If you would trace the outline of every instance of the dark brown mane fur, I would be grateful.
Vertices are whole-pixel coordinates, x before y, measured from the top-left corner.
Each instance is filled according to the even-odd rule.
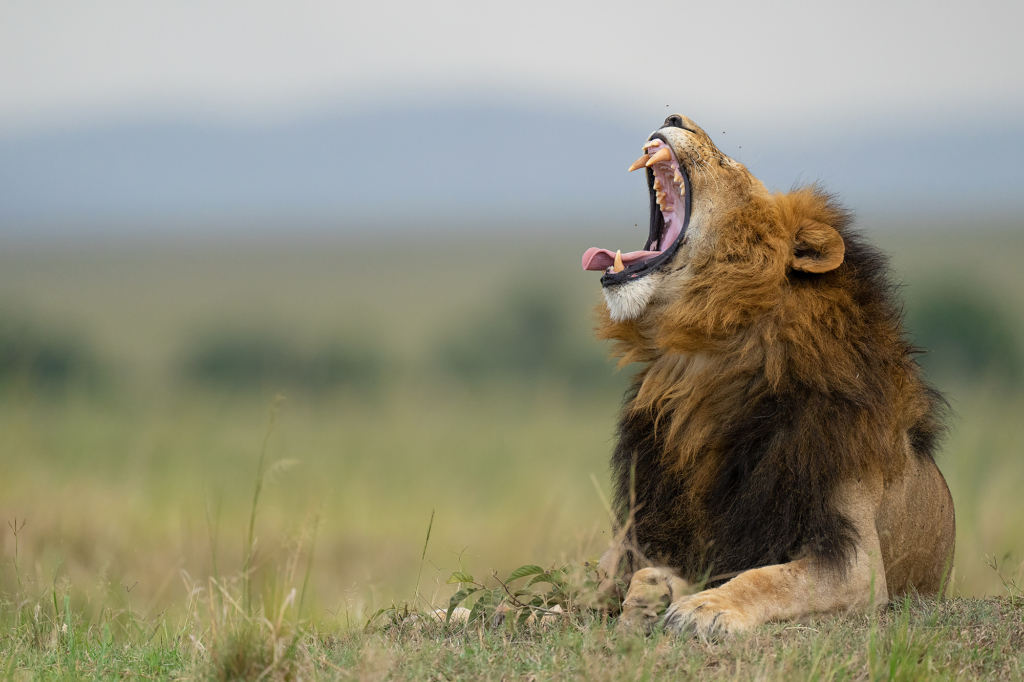
[[[625,518],[635,487],[635,542],[648,559],[681,569],[687,579],[785,562],[801,555],[810,555],[841,572],[856,538],[851,522],[833,508],[837,486],[866,473],[880,473],[889,481],[906,463],[894,454],[910,446],[920,458],[931,458],[942,431],[943,397],[924,382],[902,328],[902,308],[884,256],[851,227],[851,216],[834,199],[813,186],[788,193],[755,198],[723,220],[710,256],[687,264],[687,282],[676,294],[652,302],[647,316],[615,324],[603,309],[599,336],[614,340],[623,363],[644,363],[625,399],[612,466],[618,508]],[[793,269],[794,237],[807,220],[834,227],[846,245],[843,263],[831,272],[812,274]]]

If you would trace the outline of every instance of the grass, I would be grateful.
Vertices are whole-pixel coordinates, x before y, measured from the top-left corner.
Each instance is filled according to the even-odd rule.
[[[959,401],[961,417],[942,462],[957,500],[959,542],[952,599],[939,603],[902,603],[872,619],[828,619],[811,624],[769,625],[746,639],[708,644],[656,635],[648,640],[618,633],[584,610],[556,626],[525,628],[521,631],[445,628],[384,617],[364,633],[365,622],[381,607],[444,608],[458,585],[446,583],[455,570],[469,573],[492,591],[491,567],[505,575],[525,560],[544,566],[591,558],[603,548],[604,512],[589,475],[604,472],[592,452],[609,446],[610,397],[582,398],[553,389],[531,393],[450,395],[432,401],[414,391],[367,405],[339,396],[335,402],[284,400],[271,431],[268,403],[189,394],[156,410],[73,401],[0,411],[0,437],[5,452],[21,452],[0,484],[8,521],[0,578],[5,596],[0,634],[0,664],[13,675],[233,679],[309,678],[348,679],[654,678],[670,674],[708,679],[864,679],[1019,678],[1024,610],[1020,569],[1008,555],[1018,548],[1024,517],[1017,494],[1023,436],[1014,420],[1022,404],[980,391]],[[556,462],[546,456],[553,447],[564,455]]]
[[[897,603],[874,618],[854,617],[765,626],[747,638],[718,642],[627,635],[582,607],[554,624],[470,628],[400,618],[432,606],[444,608],[461,585],[448,579],[465,572],[483,587],[463,604],[507,594],[491,574],[507,576],[524,563],[547,569],[594,559],[607,543],[607,516],[591,480],[607,495],[607,464],[623,378],[591,380],[611,367],[592,362],[588,315],[596,295],[594,279],[578,272],[576,247],[554,244],[539,254],[509,241],[481,239],[438,246],[413,243],[397,249],[385,278],[369,259],[347,259],[345,246],[164,249],[10,250],[0,254],[0,304],[89,344],[113,376],[104,391],[37,392],[22,384],[0,394],[0,678],[11,678],[398,679],[646,679],[669,676],[708,679],[1020,679],[1022,674],[1024,507],[1019,490],[1024,471],[1024,394],[1003,382],[953,379],[944,383],[958,416],[940,462],[956,502],[958,539],[951,600]],[[175,374],[197,338],[217,337],[218,330],[264,330],[267,338],[286,339],[295,358],[311,358],[337,340],[378,352],[383,364],[375,390],[292,391],[273,409],[275,385],[234,391],[205,387]],[[955,240],[928,244],[890,236],[911,308],[927,301],[934,272],[965,279],[1019,320],[1024,298],[1015,270],[1024,241],[997,234],[984,264]],[[522,371],[504,351],[473,356],[479,368],[469,378],[436,371],[455,347],[500,344],[493,330],[524,331],[506,312],[517,310],[540,331],[525,341],[550,338],[545,372]],[[536,288],[557,293],[555,304],[537,304]],[[496,262],[479,256],[497,250],[506,256]]]
[[[648,637],[617,631],[614,622],[584,611],[549,624],[491,627],[453,625],[412,618],[369,630],[328,628],[286,618],[291,605],[286,599],[277,613],[248,619],[226,591],[206,593],[199,599],[210,615],[170,625],[165,619],[152,632],[140,627],[136,633],[118,636],[108,622],[91,622],[66,612],[7,627],[0,654],[0,673],[8,677],[115,679],[125,677],[164,679],[342,679],[377,680],[470,679],[597,680],[682,678],[708,680],[859,680],[1024,679],[1024,607],[1004,598],[950,599],[939,602],[904,600],[875,616],[827,618],[801,623],[768,624],[745,636],[715,642],[676,637],[657,632]]]

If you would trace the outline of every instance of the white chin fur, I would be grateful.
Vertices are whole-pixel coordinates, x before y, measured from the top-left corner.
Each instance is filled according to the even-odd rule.
[[[655,280],[657,274],[653,273],[634,281],[630,281],[616,286],[602,288],[612,321],[619,322],[636,318],[641,315],[655,293]]]

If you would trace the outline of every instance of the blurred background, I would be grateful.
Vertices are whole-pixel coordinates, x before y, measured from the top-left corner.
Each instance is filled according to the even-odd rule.
[[[643,181],[624,172],[646,137],[670,112],[688,114],[727,152],[776,189],[817,181],[842,195],[865,231],[890,254],[903,284],[908,326],[931,380],[947,393],[956,414],[940,463],[954,493],[959,525],[954,591],[978,596],[1003,589],[992,561],[1011,573],[1024,556],[1024,279],[1024,45],[1020,2],[813,3],[559,2],[187,2],[0,3],[0,516],[0,592],[11,594],[19,577],[33,594],[68,584],[75,600],[99,604],[112,596],[145,614],[175,607],[188,598],[180,576],[238,573],[261,451],[275,463],[257,513],[257,573],[270,585],[283,558],[312,554],[316,614],[342,622],[414,593],[431,518],[420,592],[460,567],[474,572],[595,557],[607,542],[608,457],[627,369],[618,373],[590,332],[599,276],[579,270],[587,247],[638,249],[646,237],[647,201]]]

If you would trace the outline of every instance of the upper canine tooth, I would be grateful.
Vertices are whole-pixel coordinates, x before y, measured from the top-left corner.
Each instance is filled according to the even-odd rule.
[[[650,165],[647,163],[649,158],[646,154],[642,156],[629,167],[628,172],[631,172],[638,169],[643,168],[647,165]]]
[[[650,157],[646,164],[647,168],[657,163],[667,161],[671,159],[671,152],[666,148],[662,148],[657,153]]]
[[[621,256],[621,250],[617,250],[614,261],[613,269],[615,273],[620,272],[625,269]]]

